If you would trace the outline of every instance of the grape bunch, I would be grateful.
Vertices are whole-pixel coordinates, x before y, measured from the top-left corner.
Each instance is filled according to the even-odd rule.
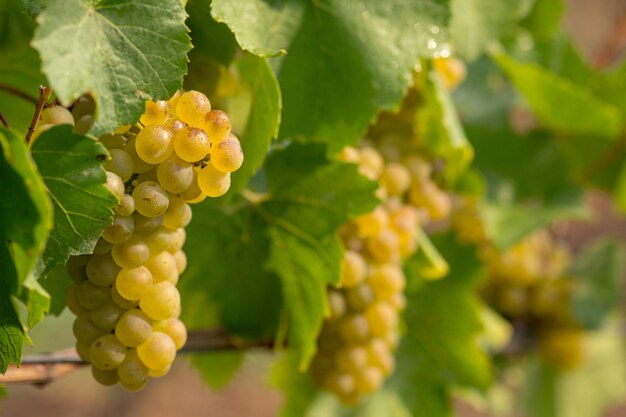
[[[219,110],[212,110],[207,96],[196,91],[177,93],[168,101],[148,101],[137,126],[123,126],[113,134],[102,136],[99,140],[108,150],[111,158],[105,165],[107,181],[106,186],[118,199],[113,223],[104,230],[91,255],[73,256],[66,265],[73,282],[67,293],[66,304],[76,316],[73,328],[77,340],[76,349],[80,357],[91,364],[94,378],[104,385],[118,384],[130,391],[140,390],[150,377],[160,377],[168,372],[177,352],[186,343],[187,331],[179,317],[181,310],[180,295],[176,287],[180,275],[186,268],[186,256],[182,248],[185,241],[185,228],[191,220],[192,212],[190,205],[208,197],[222,196],[230,188],[230,174],[243,164],[243,154],[238,138],[231,133],[231,123],[227,114]],[[37,130],[41,132],[50,124],[73,123],[82,103],[90,103],[88,98],[77,101],[71,111],[57,105],[45,110]],[[79,130],[78,118],[74,129]]]

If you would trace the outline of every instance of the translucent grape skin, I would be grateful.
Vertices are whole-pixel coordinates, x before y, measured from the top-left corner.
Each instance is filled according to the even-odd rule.
[[[74,117],[70,111],[63,107],[58,105],[56,106],[50,107],[43,110],[41,114],[41,119],[39,123],[43,125],[49,124],[54,125],[68,124],[73,125],[75,124]]]
[[[141,361],[135,349],[130,349],[127,354],[123,362],[118,366],[117,371],[120,381],[131,387],[143,386],[147,382],[149,370]]]
[[[93,255],[86,266],[86,271],[88,279],[95,285],[105,287],[111,286],[114,282],[117,275],[121,269],[114,261],[110,254],[103,255]]]
[[[145,267],[149,269],[151,273],[155,284],[163,281],[168,281],[175,285],[178,280],[178,276],[179,274],[175,257],[167,251],[165,251],[149,259],[145,266]]]
[[[224,112],[220,110],[212,110],[205,115],[202,127],[207,134],[210,140],[213,144],[217,144],[228,138],[231,132],[231,121],[228,115]]]
[[[135,148],[138,155],[143,161],[152,164],[157,164],[162,162],[171,156],[174,151],[174,145],[172,135],[170,131],[159,125],[150,125],[141,130],[137,135],[135,144]]]
[[[220,171],[211,164],[210,163],[200,171],[198,175],[198,184],[203,193],[210,197],[218,197],[224,195],[230,187],[231,182],[230,173]]]
[[[144,241],[139,237],[134,237],[127,241],[119,244],[115,244],[112,249],[111,254],[116,264],[122,267],[127,268],[137,267],[143,265],[149,258],[150,253],[148,247]]]
[[[126,347],[136,347],[145,342],[152,333],[152,324],[149,317],[139,309],[131,309],[124,313],[118,322],[115,328],[115,335]]]
[[[158,125],[162,124],[166,121],[169,116],[170,107],[168,101],[160,100],[155,102],[151,100],[147,100],[145,106],[145,111],[140,118],[140,122],[145,126],[154,125]]]
[[[148,368],[157,370],[165,368],[173,362],[176,354],[176,347],[174,342],[167,334],[160,332],[153,332],[145,342],[137,347],[137,352],[141,360]]]
[[[196,162],[201,160],[207,156],[211,149],[211,143],[208,137],[204,131],[200,129],[191,127],[187,127],[176,134],[174,141],[174,147],[176,155],[183,160],[189,162]]]
[[[108,334],[100,337],[91,344],[89,351],[89,355],[92,366],[101,370],[111,370],[120,365],[125,358],[127,349],[114,335]]]
[[[167,191],[162,188],[158,183],[151,181],[147,181],[139,184],[133,191],[132,195],[135,202],[135,207],[137,212],[146,217],[156,217],[164,214],[167,209],[169,202],[169,197]]]
[[[190,223],[192,216],[192,211],[190,206],[183,200],[176,197],[170,198],[168,207],[163,216],[163,225],[171,229],[185,228]]]
[[[108,303],[102,307],[96,310],[90,311],[90,317],[95,325],[99,328],[105,331],[111,331],[115,326],[118,320],[125,310],[116,304],[112,300]]]
[[[244,157],[240,142],[233,134],[230,134],[228,138],[214,145],[211,149],[211,162],[215,168],[223,172],[233,172],[240,168],[243,163]]]
[[[126,241],[131,238],[134,232],[134,219],[130,216],[114,216],[113,223],[105,228],[102,233],[102,237],[107,241],[111,243],[121,243]]]
[[[93,310],[101,307],[110,300],[110,292],[108,288],[94,285],[91,281],[82,281],[76,288],[76,294],[79,304],[84,308],[88,310]]]
[[[124,182],[129,180],[134,171],[133,161],[130,155],[125,151],[121,149],[110,149],[109,152],[111,159],[104,167],[107,171],[112,172],[119,176]]]
[[[206,96],[198,91],[191,90],[184,93],[177,99],[176,106],[176,116],[182,121],[193,127],[202,127],[203,122],[207,113],[211,111],[211,106],[210,102]]]
[[[142,294],[152,283],[152,276],[150,272],[147,268],[141,266],[134,268],[125,268],[120,271],[116,281],[116,288],[121,296],[128,300],[139,300]]]
[[[158,181],[162,188],[171,193],[182,193],[190,187],[194,178],[194,172],[191,163],[187,162],[176,156],[172,156],[165,161],[159,164],[157,168],[157,175]]]
[[[177,350],[179,350],[185,345],[187,338],[187,331],[185,325],[179,319],[175,318],[171,318],[157,322],[153,327],[153,330],[156,331],[162,332],[166,334],[171,337],[175,344]]]
[[[91,369],[92,375],[95,380],[101,384],[105,386],[112,386],[119,382],[119,378],[116,370],[102,370],[92,366]]]
[[[180,307],[180,294],[174,285],[166,280],[152,285],[145,290],[141,295],[139,306],[146,315],[155,320],[163,320],[175,316]]]

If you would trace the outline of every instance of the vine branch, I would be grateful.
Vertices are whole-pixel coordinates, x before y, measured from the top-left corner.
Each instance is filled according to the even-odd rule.
[[[59,351],[35,355],[29,355],[24,357],[20,366],[11,365],[5,374],[0,376],[0,384],[13,383],[45,385],[59,378],[88,364],[81,359],[73,348]],[[269,341],[253,342],[245,342],[231,336],[222,330],[216,329],[189,331],[187,342],[180,352],[184,353],[199,352],[211,352],[231,350],[244,350],[256,348],[265,348],[270,349],[274,348],[274,343]]]
[[[35,130],[36,125],[41,115],[43,108],[47,101],[50,97],[52,92],[50,88],[44,86],[40,86],[39,91],[40,93],[39,98],[36,103],[36,108],[25,138],[26,143],[29,144],[32,136]]]

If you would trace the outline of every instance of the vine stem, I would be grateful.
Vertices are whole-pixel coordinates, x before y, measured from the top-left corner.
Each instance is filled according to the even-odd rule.
[[[59,351],[35,355],[29,355],[24,357],[20,366],[11,365],[5,374],[0,376],[0,384],[26,384],[45,385],[59,378],[88,364],[81,359],[73,348]],[[180,352],[186,353],[199,352],[212,352],[232,350],[246,350],[256,348],[274,349],[274,343],[266,341],[256,342],[245,342],[231,336],[223,330],[215,329],[189,331],[187,342]]]
[[[36,104],[35,112],[32,119],[25,138],[26,143],[29,144],[31,138],[35,130],[36,125],[41,115],[41,113],[45,104],[51,95],[52,91],[49,87],[40,86],[39,90],[40,94]]]
[[[0,121],[7,129],[10,128],[10,127],[7,120],[4,115],[0,111]]]

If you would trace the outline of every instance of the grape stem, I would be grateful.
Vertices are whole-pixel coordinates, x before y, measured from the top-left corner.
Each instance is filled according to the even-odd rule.
[[[20,367],[11,365],[5,374],[0,376],[0,384],[9,383],[45,385],[59,378],[68,373],[88,365],[78,355],[73,348],[59,351],[34,355],[23,356]],[[238,340],[221,329],[205,329],[189,332],[187,342],[181,351],[185,353],[202,352],[212,352],[230,350],[247,350],[257,348],[274,349],[274,343],[269,341],[245,342]]]
[[[35,112],[32,119],[25,138],[26,143],[29,144],[31,138],[35,130],[36,125],[38,120],[40,119],[43,108],[47,101],[50,97],[52,92],[50,88],[44,86],[40,86],[39,89],[40,94],[36,104]]]

